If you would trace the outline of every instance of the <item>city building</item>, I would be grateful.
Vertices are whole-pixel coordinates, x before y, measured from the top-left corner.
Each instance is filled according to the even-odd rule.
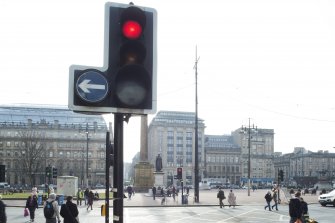
[[[164,185],[168,186],[174,184],[179,185],[180,181],[174,179],[177,174],[177,167],[183,167],[183,179],[184,185],[194,185],[194,172],[195,166],[194,162],[195,152],[195,113],[191,112],[163,111],[159,111],[149,124],[148,133],[148,161],[154,165],[158,153],[162,158],[162,170],[164,173]],[[204,134],[205,126],[204,121],[198,117],[198,151],[199,173],[199,178],[204,177],[205,167]]]
[[[282,183],[289,186],[293,186],[310,187],[314,185],[319,182],[323,182],[328,184],[332,187],[332,182],[335,177],[335,153],[331,153],[327,150],[320,150],[317,152],[312,152],[307,150],[303,147],[295,147],[293,152],[279,156],[275,156],[274,161],[274,167],[276,171],[276,176],[278,176],[278,170],[283,170],[284,174],[284,178]]]
[[[232,132],[232,136],[236,144],[241,147],[242,171],[242,176],[241,181],[245,184],[248,180],[248,176],[249,170],[252,184],[256,184],[260,185],[265,184],[271,184],[275,180],[275,176],[273,160],[274,152],[274,129],[250,129],[250,127],[246,133],[242,127]],[[250,158],[250,171],[248,166],[249,160]]]
[[[241,148],[235,144],[231,135],[205,135],[205,166],[206,170],[204,176],[204,177],[216,182],[217,182],[231,186],[232,185],[240,185],[242,175],[241,166]]]
[[[0,106],[0,164],[5,165],[6,171],[6,181],[12,185],[38,185],[48,183],[56,183],[56,179],[51,176],[47,177],[46,169],[50,166],[57,170],[52,173],[60,176],[69,175],[78,177],[79,185],[92,185],[105,183],[105,151],[107,124],[101,115],[87,115],[73,112],[64,106],[56,106],[21,104],[19,105],[4,105]]]

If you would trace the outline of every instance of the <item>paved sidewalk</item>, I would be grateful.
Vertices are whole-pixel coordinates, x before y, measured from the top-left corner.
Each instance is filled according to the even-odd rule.
[[[268,190],[260,190],[250,191],[250,197],[246,189],[239,189],[237,190],[233,190],[237,198],[237,205],[259,205],[265,203],[264,196]],[[162,197],[157,197],[154,201],[152,196],[147,193],[136,193],[131,199],[125,198],[123,204],[124,202],[124,207],[149,206],[161,206]],[[190,193],[188,197],[188,205],[205,205],[209,206],[214,205],[218,205],[218,200],[216,196],[218,190],[213,189],[211,190],[199,190],[199,203],[194,203],[194,191],[190,189]],[[175,202],[172,197],[167,197],[164,205],[173,206],[182,206],[181,197],[181,193],[179,193],[179,196],[175,196]],[[18,207],[24,207],[25,203],[25,200],[3,200],[7,206]],[[308,204],[314,203],[318,203],[318,195],[312,195],[308,194],[302,196]],[[283,205],[288,204],[289,199],[289,194],[282,191],[280,193],[280,197]],[[104,204],[106,200],[100,200],[93,203],[94,208],[100,208],[102,204]],[[224,188],[225,196],[228,197],[229,190]],[[113,202],[114,201],[110,200],[110,207],[113,207]],[[224,205],[228,204],[227,200],[224,200]]]

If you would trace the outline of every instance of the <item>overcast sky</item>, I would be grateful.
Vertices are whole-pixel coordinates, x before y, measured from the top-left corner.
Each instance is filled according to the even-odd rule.
[[[248,118],[259,128],[274,129],[275,151],[292,152],[295,147],[304,147],[312,151],[323,150],[335,151],[335,69],[335,1],[284,0],[280,1],[265,0],[261,1],[244,0],[214,1],[182,1],[181,0],[133,1],[136,5],[156,8],[158,15],[158,110],[186,111],[195,112],[195,73],[196,45],[198,50],[198,99],[199,118],[204,119],[206,126],[205,133],[218,135],[227,134],[243,125],[248,125]],[[56,104],[68,105],[68,78],[70,65],[103,66],[104,6],[106,1],[92,0],[51,1],[47,0],[0,0],[0,73],[1,77],[0,104],[16,103]],[[139,118],[131,118],[129,124],[125,124],[125,161],[130,161],[135,153],[139,151],[139,139],[140,133]],[[123,4],[130,1],[118,1]]]

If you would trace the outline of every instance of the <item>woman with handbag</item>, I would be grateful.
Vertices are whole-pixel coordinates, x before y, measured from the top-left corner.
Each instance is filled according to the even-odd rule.
[[[62,204],[60,212],[60,214],[64,219],[64,223],[79,223],[79,221],[78,214],[79,214],[78,210],[77,205],[72,202],[73,197],[71,196],[69,196],[65,199],[68,201],[64,204]]]

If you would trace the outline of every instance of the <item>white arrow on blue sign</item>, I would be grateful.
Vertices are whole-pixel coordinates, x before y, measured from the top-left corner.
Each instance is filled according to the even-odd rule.
[[[85,72],[78,77],[76,84],[76,92],[79,97],[85,101],[92,103],[100,102],[101,101],[105,99],[108,93],[108,82],[104,75],[103,75],[97,71],[93,70],[92,70]]]

